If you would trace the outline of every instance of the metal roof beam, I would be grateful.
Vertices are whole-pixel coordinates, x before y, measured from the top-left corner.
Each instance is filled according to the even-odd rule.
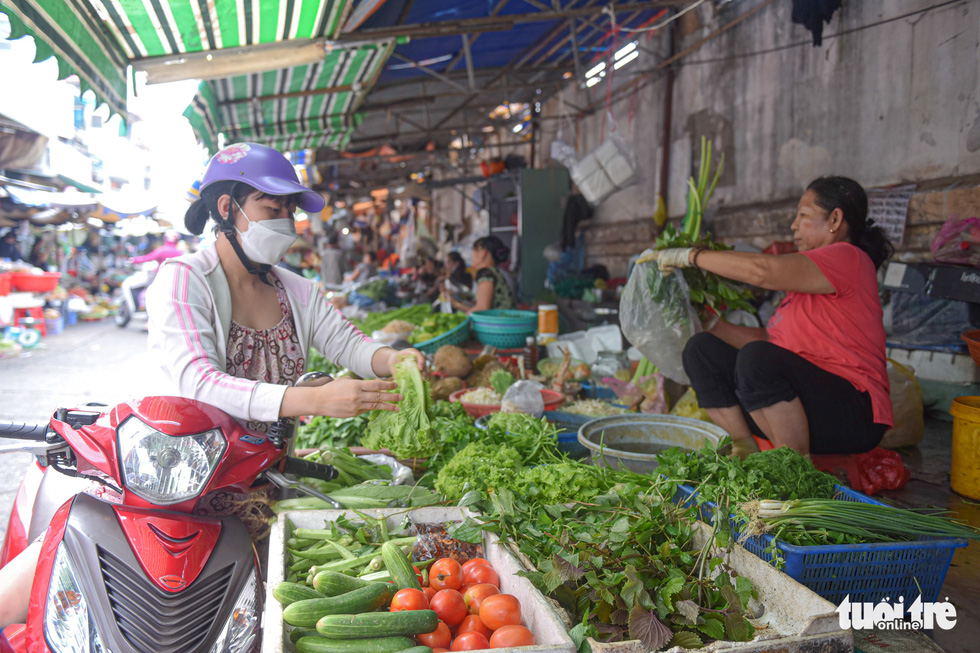
[[[391,56],[409,64],[416,69],[466,93],[471,91],[440,73],[432,69],[394,51]]]
[[[476,90],[475,78],[472,58],[468,34],[463,33],[461,37],[466,65],[466,69],[468,78],[469,86],[471,90]]]
[[[347,41],[384,40],[398,37],[425,38],[495,31],[506,31],[518,24],[538,22],[563,21],[563,19],[601,14],[605,10],[607,5],[602,5],[555,11],[542,11],[520,14],[481,17],[451,21],[444,21],[358,30],[340,35],[337,40],[341,42]],[[690,0],[655,0],[644,2],[637,2],[619,5],[610,5],[616,13],[623,13],[655,9],[687,3]]]

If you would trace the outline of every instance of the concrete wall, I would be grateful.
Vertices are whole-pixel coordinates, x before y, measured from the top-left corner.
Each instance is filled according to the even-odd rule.
[[[980,214],[980,192],[975,188],[980,167],[980,3],[965,1],[922,12],[936,0],[890,0],[882,2],[847,0],[824,31],[823,47],[812,47],[810,32],[790,21],[792,2],[777,0],[680,60],[676,75],[670,131],[669,184],[659,189],[665,81],[657,66],[667,53],[664,34],[640,39],[641,57],[614,74],[612,117],[604,119],[606,134],[614,126],[633,147],[640,170],[640,183],[614,195],[600,205],[587,234],[589,264],[605,263],[614,276],[625,273],[627,255],[606,246],[605,235],[620,233],[603,227],[620,222],[625,229],[652,219],[658,191],[666,190],[668,216],[681,217],[686,209],[686,184],[704,134],[726,155],[726,169],[708,209],[706,225],[726,240],[748,240],[758,245],[787,236],[795,204],[805,185],[818,175],[837,174],[853,177],[869,188],[915,181],[924,192],[913,198],[904,248],[920,251],[949,212],[944,208],[948,191],[957,190],[956,211],[962,218]],[[544,154],[561,128],[563,140],[577,146],[580,156],[600,144],[608,80],[588,89],[569,87],[545,105],[542,137]],[[736,0],[717,10],[710,1],[678,21],[677,53],[760,5],[764,0]],[[591,105],[593,113],[576,115]],[[648,243],[636,242],[636,252]]]

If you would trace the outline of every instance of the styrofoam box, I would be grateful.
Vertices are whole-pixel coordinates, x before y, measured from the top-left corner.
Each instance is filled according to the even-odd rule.
[[[961,354],[894,347],[890,347],[886,349],[887,356],[904,366],[912,368],[916,376],[921,379],[948,383],[965,384],[980,382],[980,367],[973,360],[969,354]]]
[[[717,641],[699,649],[670,648],[666,653],[685,653],[730,651],[740,653],[760,653],[777,651],[781,653],[809,653],[813,651],[853,652],[853,632],[841,628],[834,605],[738,545],[723,551],[712,545],[711,554],[722,558],[734,572],[749,579],[758,596],[749,605],[749,609],[766,627],[757,629],[753,640],[748,642]],[[639,640],[610,643],[603,643],[590,639],[593,653],[648,653]],[[693,545],[699,549],[712,534],[712,529],[702,522],[696,522]],[[517,554],[527,568],[533,566],[523,555]]]
[[[520,602],[524,623],[535,635],[536,644],[532,646],[497,650],[518,653],[575,653],[575,647],[554,608],[527,579],[515,574],[523,568],[510,552],[499,544],[496,534],[484,533],[484,555],[498,573],[502,592],[514,595]],[[279,653],[296,651],[289,640],[286,625],[282,619],[282,607],[271,592],[285,578],[286,542],[295,528],[320,528],[344,515],[353,519],[359,518],[354,511],[325,510],[321,511],[293,511],[280,514],[271,532],[268,576],[263,620],[262,653]],[[423,524],[454,522],[462,521],[469,512],[459,508],[431,507],[409,510],[401,509],[365,510],[359,511],[375,518],[384,516],[392,530],[401,524],[407,514],[411,522]]]

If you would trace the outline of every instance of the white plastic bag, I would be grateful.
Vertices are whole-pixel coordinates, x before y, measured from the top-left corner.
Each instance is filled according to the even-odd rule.
[[[367,455],[357,456],[361,459],[378,465],[384,465],[390,467],[392,471],[392,476],[391,485],[409,485],[414,483],[414,478],[412,469],[402,464],[393,457],[385,454],[369,454]]]
[[[544,387],[541,383],[534,381],[521,380],[516,382],[507,389],[502,399],[501,406],[501,412],[510,413],[525,413],[538,418],[542,417],[544,410],[544,404],[541,391]]]
[[[690,292],[687,284],[680,272],[665,273],[659,270],[656,261],[635,265],[621,296],[620,311],[620,322],[623,333],[630,342],[667,377],[680,384],[689,385],[689,379],[683,368],[682,351],[689,338],[702,329],[696,312],[690,302]]]

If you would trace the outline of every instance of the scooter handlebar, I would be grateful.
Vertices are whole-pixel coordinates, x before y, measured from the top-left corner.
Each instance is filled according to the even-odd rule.
[[[283,474],[290,474],[298,476],[314,478],[326,481],[333,480],[337,475],[334,467],[317,463],[299,458],[291,457],[287,457],[282,468]]]
[[[44,442],[47,429],[47,424],[35,424],[20,422],[0,421],[0,437],[25,440],[40,441]]]

